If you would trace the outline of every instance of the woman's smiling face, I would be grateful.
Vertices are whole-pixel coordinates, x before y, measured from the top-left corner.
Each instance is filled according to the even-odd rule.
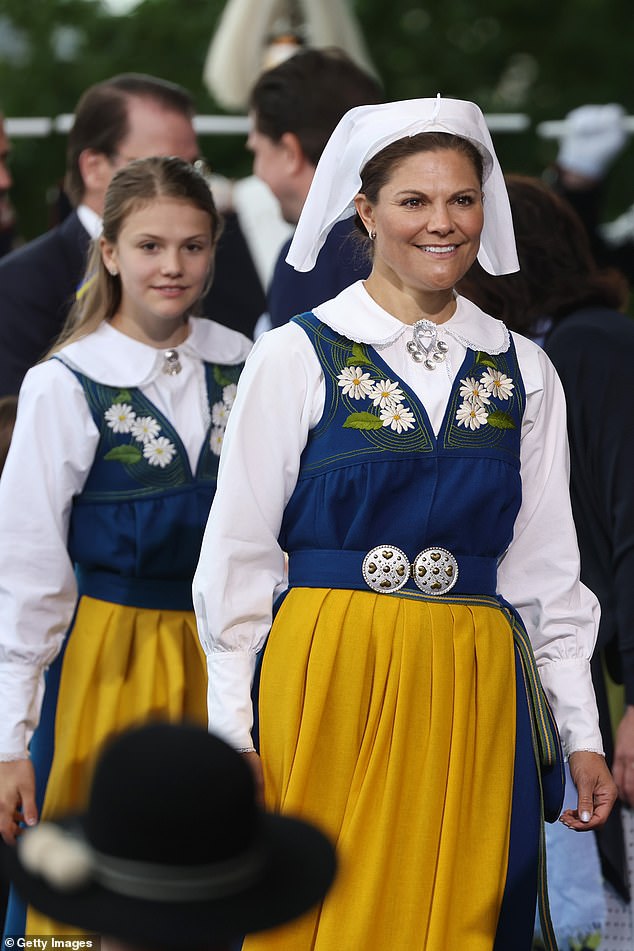
[[[376,203],[372,204],[362,193],[356,197],[355,204],[367,230],[376,232],[374,243],[374,275],[387,281],[396,288],[416,294],[451,290],[477,257],[484,220],[482,192],[478,173],[468,155],[454,149],[436,149],[431,151],[422,151],[398,161],[385,184],[380,189]]]

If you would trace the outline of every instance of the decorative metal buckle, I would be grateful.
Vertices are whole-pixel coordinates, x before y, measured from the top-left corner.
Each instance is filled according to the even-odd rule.
[[[375,547],[366,554],[362,566],[362,571],[365,582],[372,590],[378,593],[391,593],[399,590],[407,583],[411,573],[411,566],[409,560],[403,551],[395,546],[384,545]]]
[[[415,558],[412,568],[413,579],[420,590],[429,595],[436,596],[443,595],[452,589],[457,581],[459,570],[457,560],[448,550],[438,547],[430,547],[420,552]]]

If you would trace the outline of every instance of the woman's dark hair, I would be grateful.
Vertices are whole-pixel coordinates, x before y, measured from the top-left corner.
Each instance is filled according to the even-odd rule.
[[[547,316],[557,322],[574,311],[589,306],[600,306],[623,310],[628,300],[628,286],[625,278],[616,270],[599,268],[592,255],[587,234],[581,221],[570,205],[538,178],[509,174],[506,179],[513,217],[520,271],[512,274],[497,276],[488,275],[476,262],[458,285],[459,293],[476,303],[484,311],[503,320],[510,329],[530,336],[538,333],[540,321]]]
[[[483,181],[484,165],[482,155],[472,142],[462,137],[453,134],[440,132],[425,132],[400,139],[384,148],[369,160],[361,171],[361,186],[360,190],[373,205],[377,203],[380,190],[389,180],[397,166],[406,159],[422,152],[441,151],[454,151],[464,154],[472,163],[481,186]],[[366,229],[359,215],[355,214],[355,225],[367,239]]]

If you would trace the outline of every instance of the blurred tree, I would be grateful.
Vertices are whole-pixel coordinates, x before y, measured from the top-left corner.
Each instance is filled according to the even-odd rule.
[[[542,120],[563,118],[569,110],[583,103],[619,102],[634,114],[634,87],[628,80],[631,52],[631,0],[536,0],[523,4],[499,0],[389,0],[352,0],[372,58],[382,76],[388,100],[442,94],[473,99],[487,112],[523,112],[530,116],[532,126],[526,133],[494,135],[501,161],[507,170],[537,173],[556,155],[556,143],[537,137],[534,126]],[[131,13],[116,17],[98,0],[0,0],[0,102],[7,116],[51,116],[71,112],[85,86],[118,72],[134,70],[153,73],[186,85],[194,95],[199,113],[221,112],[202,84],[202,69],[207,49],[224,0],[143,0]],[[62,178],[64,167],[64,136],[54,135],[47,139],[16,139],[14,143],[15,201],[25,238],[33,237],[47,226],[46,191]],[[243,175],[251,169],[243,135],[206,137],[201,147],[216,170],[229,175]],[[631,169],[634,146],[630,145],[617,163],[609,180],[608,211],[617,213],[634,200]]]

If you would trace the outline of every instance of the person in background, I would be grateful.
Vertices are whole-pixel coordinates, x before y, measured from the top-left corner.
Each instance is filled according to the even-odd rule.
[[[575,831],[594,829],[606,820],[617,792],[604,759],[590,669],[599,605],[581,582],[566,468],[565,404],[556,373],[542,350],[454,292],[476,257],[494,275],[518,268],[506,186],[482,112],[474,103],[437,97],[353,108],[341,119],[322,153],[289,250],[288,263],[309,272],[333,224],[352,215],[373,261],[371,273],[330,300],[259,338],[246,364],[224,442],[218,483],[194,579],[194,604],[209,671],[209,726],[249,759],[271,808],[319,822],[336,843],[341,863],[337,881],[322,905],[299,922],[245,943],[249,951],[359,948],[482,951],[531,949],[538,886],[543,816],[559,818],[563,792],[561,752],[548,696],[578,793],[561,819]],[[259,756],[255,749],[251,687],[259,666]]]
[[[593,256],[598,265],[615,267],[624,274],[630,285],[634,286],[634,205],[627,209],[614,221],[605,223],[604,212],[606,181],[613,163],[628,144],[625,110],[620,104],[612,103],[601,105],[586,104],[575,108],[566,116],[564,130],[555,164],[545,172],[545,180],[572,205],[587,231]]]
[[[520,264],[519,273],[493,277],[476,264],[459,285],[459,291],[486,311],[500,317],[511,329],[540,341],[557,369],[566,394],[571,462],[571,491],[573,512],[581,554],[581,579],[596,593],[602,609],[597,645],[592,661],[592,676],[598,703],[603,742],[620,798],[607,823],[596,832],[604,879],[613,887],[601,948],[611,949],[611,907],[622,922],[615,930],[628,939],[622,947],[634,946],[630,901],[633,867],[628,871],[622,824],[624,817],[630,829],[634,795],[634,490],[634,430],[628,414],[631,364],[634,360],[634,322],[622,312],[629,296],[625,278],[616,271],[600,270],[591,253],[589,241],[579,218],[566,201],[538,179],[511,174],[507,178]],[[551,906],[562,949],[590,946],[592,922],[599,926],[606,917],[600,874],[592,880],[589,873],[594,860],[588,844],[570,840],[563,829],[547,829],[550,864],[559,887],[552,888]],[[607,684],[612,679],[625,686],[616,722],[611,721]]]
[[[322,898],[332,882],[336,868],[334,849],[321,831],[306,822],[265,812],[256,801],[252,772],[236,752],[201,727],[188,724],[153,724],[126,730],[109,743],[98,760],[87,807],[78,814],[58,816],[24,832],[16,848],[0,845],[3,870],[26,900],[45,913],[82,929],[87,935],[102,935],[103,951],[159,951],[228,951],[231,941],[248,932],[260,931],[299,916]]]
[[[279,65],[262,73],[252,89],[249,108],[253,126],[246,144],[254,156],[253,173],[267,184],[277,199],[284,219],[293,225],[297,223],[320,156],[330,135],[345,112],[354,106],[381,102],[384,96],[378,81],[337,48],[300,50]],[[349,220],[333,227],[312,272],[300,274],[292,269],[285,261],[291,238],[287,240],[280,250],[267,293],[267,304],[270,326],[280,326],[293,316],[329,299],[351,284],[369,273],[369,265],[353,237]]]
[[[102,236],[93,243],[86,274],[95,277],[70,313],[65,331],[49,358],[29,371],[20,392],[17,420],[0,487],[0,615],[0,833],[9,844],[39,818],[84,807],[95,759],[103,743],[114,733],[148,719],[205,721],[206,663],[196,635],[191,582],[216,479],[221,444],[242,365],[252,343],[244,336],[213,321],[192,316],[211,281],[221,222],[205,179],[189,163],[177,158],[152,158],[128,163],[116,172],[105,196]],[[56,924],[29,911],[26,933],[56,934]],[[17,905],[7,918],[7,934],[24,934],[23,914]]]
[[[176,156],[193,163],[201,158],[193,124],[194,108],[190,94],[181,87],[156,77],[131,73],[116,76],[88,88],[76,107],[73,126],[68,136],[66,190],[74,209],[59,225],[0,260],[0,394],[16,394],[27,370],[43,357],[59,334],[75,298],[86,291],[82,284],[90,240],[100,234],[105,193],[114,173],[132,159],[161,155]],[[264,305],[264,297],[245,242],[236,220],[232,220],[218,246],[218,277],[201,309],[204,314],[249,335]]]

